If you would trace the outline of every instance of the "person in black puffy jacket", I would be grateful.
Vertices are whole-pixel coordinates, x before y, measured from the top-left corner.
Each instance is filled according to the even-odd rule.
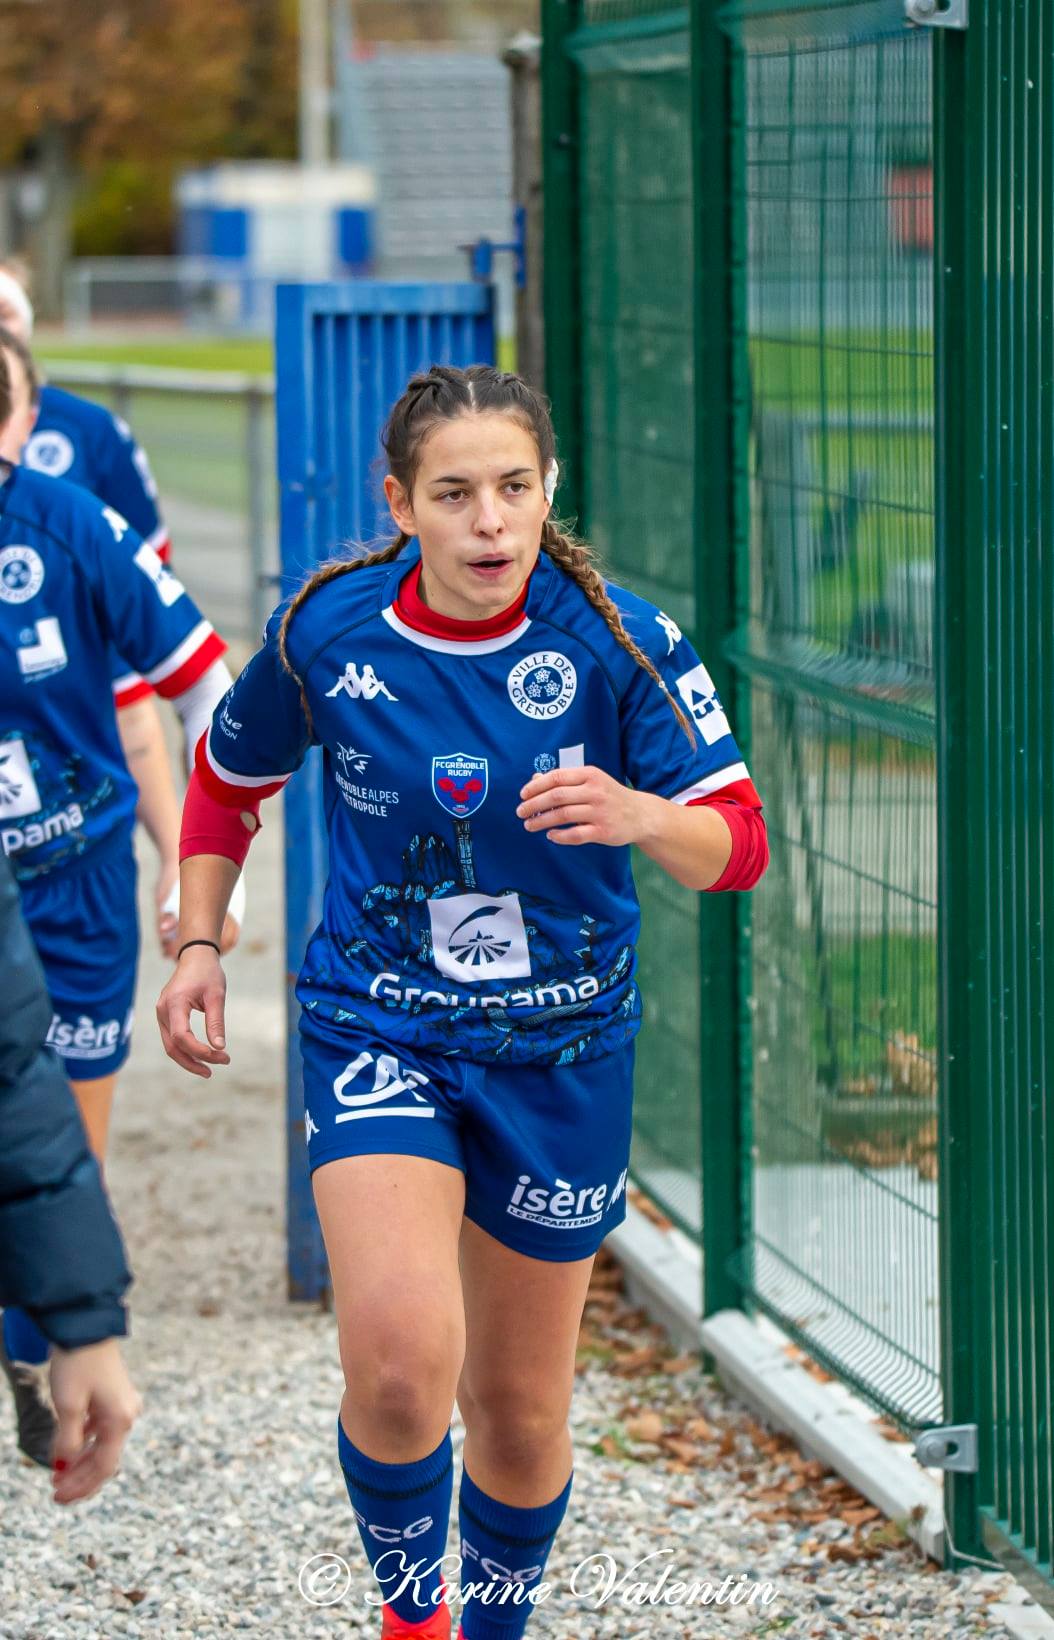
[[[118,1228],[60,1061],[44,1044],[52,1014],[40,963],[21,914],[19,893],[6,859],[0,854],[0,967],[5,977],[5,999],[0,1014],[0,1306],[19,1306],[30,1313],[53,1346],[47,1368],[26,1368],[2,1359],[16,1397],[21,1448],[37,1462],[52,1465],[55,1501],[67,1504],[92,1495],[116,1470],[124,1441],[141,1408],[116,1341],[128,1331],[123,1298],[131,1278]],[[49,1380],[57,1426],[46,1404],[45,1375]]]

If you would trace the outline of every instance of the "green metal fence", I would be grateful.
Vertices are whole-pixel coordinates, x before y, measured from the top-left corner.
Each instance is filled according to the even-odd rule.
[[[1054,586],[1049,543],[1054,417],[1054,203],[1050,195],[1049,41],[1054,35],[1054,0],[1003,0],[963,32],[909,28],[894,0],[734,0],[672,9],[625,0],[543,0],[547,369],[573,509],[617,576],[665,608],[690,632],[717,677],[765,800],[774,857],[767,879],[745,905],[687,897],[642,861],[644,1029],[634,1143],[634,1175],[703,1249],[706,1313],[732,1302],[765,1313],[903,1428],[979,1424],[981,1469],[948,1477],[954,1545],[1017,1552],[1047,1588],[1051,1554],[1050,1137],[1045,1106],[1054,1012],[1041,918],[1052,891]]]

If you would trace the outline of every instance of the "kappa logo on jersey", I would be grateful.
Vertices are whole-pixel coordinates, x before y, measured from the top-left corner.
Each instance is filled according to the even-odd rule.
[[[655,616],[657,622],[666,634],[668,641],[668,654],[672,653],[677,643],[682,640],[683,634],[676,622],[670,617],[661,612]]]
[[[0,744],[0,818],[19,818],[39,811],[41,802],[24,741],[20,739],[14,739]]]
[[[606,1183],[576,1188],[568,1181],[556,1177],[553,1187],[535,1184],[527,1172],[520,1175],[506,1209],[511,1216],[552,1229],[564,1230],[584,1228],[600,1222],[606,1210],[616,1202],[624,1190],[626,1175],[624,1170],[610,1197]]]
[[[130,526],[127,520],[116,509],[105,505],[102,509],[102,515],[109,525],[117,542],[122,541]]]
[[[704,664],[700,664],[677,679],[677,690],[707,744],[712,744],[731,732],[727,719],[709,673]]]
[[[10,604],[20,604],[29,600],[39,592],[45,577],[44,564],[39,554],[29,545],[11,545],[0,551],[0,600]]]
[[[134,555],[134,561],[138,568],[150,579],[161,602],[167,608],[175,604],[185,593],[185,587],[163,562],[153,548],[143,542]],[[113,514],[117,519],[121,515]],[[104,509],[108,514],[111,509]]]
[[[555,651],[544,651],[531,654],[516,664],[509,673],[507,683],[510,698],[519,711],[530,718],[544,720],[554,718],[566,711],[574,699],[577,687],[577,676],[574,666],[563,654]]]
[[[310,1111],[305,1111],[305,1142],[309,1143],[313,1135],[317,1135],[319,1130],[312,1117]]]
[[[26,467],[53,476],[60,476],[67,472],[74,463],[75,455],[74,447],[67,435],[57,429],[44,429],[32,435],[24,448],[22,460]]]
[[[336,1124],[369,1116],[401,1116],[434,1117],[435,1111],[417,1090],[431,1081],[425,1074],[411,1068],[403,1069],[392,1054],[382,1054],[375,1057],[364,1049],[333,1082],[333,1091],[338,1101],[347,1108],[334,1118]],[[372,1065],[374,1070],[372,1089],[351,1093],[344,1091]],[[411,1094],[417,1105],[396,1108],[375,1109],[380,1103],[392,1100],[405,1093]]]
[[[39,681],[64,669],[69,662],[59,622],[56,617],[45,617],[20,633],[19,664],[22,675],[28,681]]]
[[[330,690],[326,691],[327,698],[333,698],[341,693],[346,693],[350,698],[371,701],[382,695],[393,703],[398,699],[376,675],[373,666],[367,662],[360,673],[357,663],[351,662],[346,665],[344,673]]]
[[[488,761],[468,754],[456,753],[433,758],[432,769],[433,794],[444,809],[457,818],[465,818],[478,811],[486,799],[488,791]]]
[[[344,770],[359,773],[365,772],[373,754],[367,754],[350,747],[346,747],[338,741],[338,761]]]
[[[439,972],[452,979],[480,981],[529,976],[531,969],[526,933],[518,894],[509,893],[492,897],[471,893],[428,900],[435,965]]]

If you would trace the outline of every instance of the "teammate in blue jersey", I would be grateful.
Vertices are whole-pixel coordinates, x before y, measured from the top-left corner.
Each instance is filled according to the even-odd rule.
[[[122,515],[164,562],[170,561],[170,536],[159,510],[157,487],[146,454],[125,422],[107,408],[45,381],[36,393],[36,413],[19,459],[24,466],[77,484]],[[178,904],[178,857],[179,805],[153,689],[114,649],[111,653],[112,682],[122,748],[140,793],[137,813],[156,848],[159,862],[155,893],[158,933],[163,953],[174,957]],[[34,325],[25,272],[16,264],[0,263],[0,326],[28,349]],[[240,890],[224,937],[228,948],[235,941],[244,906]]]
[[[281,788],[313,744],[322,746],[330,870],[323,914],[299,975],[308,1151],[331,1270],[346,1386],[337,1429],[339,1458],[364,1546],[383,1596],[382,1636],[445,1640],[450,1631],[445,1552],[452,1485],[449,1425],[455,1394],[467,1427],[459,1511],[464,1640],[519,1640],[569,1497],[572,1454],[567,1422],[578,1330],[595,1250],[624,1214],[631,1120],[633,1044],[642,1013],[634,974],[639,915],[629,855],[632,843],[694,890],[752,887],[768,860],[760,804],[707,671],[672,618],[600,576],[585,545],[564,534],[550,515],[557,466],[547,404],[519,378],[487,368],[435,369],[412,380],[385,426],[386,494],[400,534],[383,552],[327,564],[269,624],[264,643],[232,688],[202,742],[184,813],[180,961],[157,1006],[166,1051],[199,1076],[228,1061],[218,935],[229,891],[258,822],[258,799]],[[205,1013],[206,1042],[190,1031],[191,1011]]]
[[[138,943],[132,832],[138,794],[121,751],[110,684],[109,650],[115,645],[179,711],[188,745],[193,746],[231,679],[220,657],[226,646],[153,551],[118,513],[69,483],[16,466],[30,409],[21,353],[4,344],[0,348],[0,842],[20,885],[23,912],[42,961],[54,1012],[47,1040],[64,1061],[92,1150],[103,1159],[117,1073],[129,1050]],[[46,1359],[47,1341],[20,1311],[6,1310],[2,1319],[6,1359],[33,1365]],[[29,1455],[48,1461],[39,1444]]]

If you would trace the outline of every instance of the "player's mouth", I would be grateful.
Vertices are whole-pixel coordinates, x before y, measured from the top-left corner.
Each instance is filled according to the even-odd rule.
[[[494,554],[470,562],[468,566],[475,575],[484,580],[496,580],[507,570],[512,562],[511,557]]]

